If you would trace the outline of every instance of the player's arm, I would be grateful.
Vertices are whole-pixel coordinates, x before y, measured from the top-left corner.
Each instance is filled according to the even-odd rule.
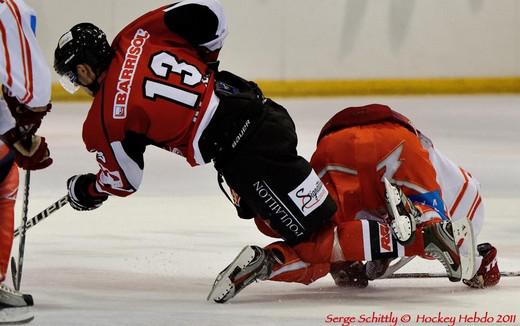
[[[2,33],[4,37],[5,47],[5,64],[7,68],[0,73],[2,77],[2,84],[6,86],[9,90],[9,96],[16,98],[19,103],[29,110],[33,110],[40,111],[46,107],[50,101],[51,91],[51,74],[46,60],[38,44],[35,33],[36,29],[36,15],[35,11],[24,3],[11,2],[5,5],[4,12],[2,16]]]
[[[184,38],[193,46],[198,49],[203,59],[207,62],[212,62],[217,60],[218,54],[223,45],[224,40],[228,33],[226,19],[222,5],[218,0],[185,0],[177,3],[165,9],[164,21],[169,30]]]
[[[149,142],[146,138],[136,133],[128,132],[122,141],[114,141],[109,144],[108,143],[102,148],[97,149],[96,158],[100,168],[97,174],[89,174],[77,175],[70,178],[67,183],[69,198],[72,207],[77,210],[91,210],[100,207],[105,200],[111,195],[125,197],[135,192],[140,186],[143,174],[144,164],[144,160],[143,156],[146,146]]]
[[[45,139],[35,134],[43,118],[50,109],[51,78],[47,63],[38,44],[34,33],[36,26],[36,14],[32,9],[23,3],[9,2],[5,6],[2,18],[2,33],[4,37],[5,67],[0,74],[3,87],[2,91],[4,100],[1,104],[2,115],[7,118],[2,123],[0,134],[3,142],[8,145],[17,152],[16,159],[19,166],[25,169],[32,170],[45,168],[52,163]],[[11,114],[11,118],[6,115],[6,104]]]
[[[45,168],[50,165],[52,161],[45,138],[34,134],[41,123],[41,120],[47,111],[44,110],[37,112],[37,116],[22,114],[18,114],[14,112],[9,103],[11,100],[17,103],[16,99],[10,99],[4,98],[6,101],[0,101],[0,139],[7,145],[16,152],[15,159],[19,167],[28,170],[36,170]]]

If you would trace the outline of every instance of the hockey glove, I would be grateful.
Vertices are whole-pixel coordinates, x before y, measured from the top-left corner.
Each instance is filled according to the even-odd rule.
[[[44,137],[42,137],[35,135],[31,135],[28,141],[23,140],[16,142],[13,146],[16,152],[15,160],[18,166],[26,170],[36,170],[43,169],[51,165],[53,161],[50,156],[50,152],[47,144]]]
[[[47,143],[45,142],[45,138],[35,135],[29,135],[23,136],[16,126],[1,136],[2,141],[3,141],[13,149],[16,153],[15,159],[18,166],[26,170],[34,170],[43,169],[51,165],[53,161],[50,157],[50,154]]]
[[[363,263],[359,261],[342,261],[338,262],[331,263],[330,268],[330,273],[334,280],[337,286],[342,287],[364,288],[368,286],[368,280]]]
[[[67,184],[70,206],[76,210],[81,211],[92,210],[100,207],[104,201],[108,199],[108,195],[99,192],[95,189],[96,175],[89,173],[90,174],[76,175],[67,180]]]

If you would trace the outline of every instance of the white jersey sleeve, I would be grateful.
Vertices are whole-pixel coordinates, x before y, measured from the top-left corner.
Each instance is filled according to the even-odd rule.
[[[453,221],[457,220],[461,218],[468,218],[471,222],[475,235],[478,235],[482,229],[484,217],[484,206],[481,195],[480,184],[478,180],[465,170],[453,162],[433,146],[430,140],[421,134],[421,140],[424,147],[428,152],[430,160],[436,172],[437,181],[440,186],[444,203],[445,203],[448,214]]]
[[[36,22],[36,12],[22,0],[0,0],[0,38],[2,47],[0,50],[0,80],[2,84],[9,89],[11,96],[15,96],[20,102],[30,107],[38,107],[47,105],[50,101],[51,89],[51,76],[47,63],[37,42],[35,36]]]

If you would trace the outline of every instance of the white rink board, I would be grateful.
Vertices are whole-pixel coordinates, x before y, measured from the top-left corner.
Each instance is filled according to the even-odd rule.
[[[66,206],[28,232],[22,289],[34,295],[36,316],[31,325],[65,326],[76,325],[155,325],[342,325],[326,322],[327,315],[352,316],[392,313],[400,316],[404,314],[453,315],[477,313],[481,315],[516,314],[520,323],[520,279],[504,279],[498,287],[481,291],[444,280],[392,280],[378,281],[361,290],[335,288],[331,277],[325,277],[311,286],[265,282],[252,285],[227,304],[221,305],[206,302],[205,298],[217,273],[229,263],[245,244],[267,245],[271,240],[260,235],[251,221],[240,220],[217,186],[212,166],[190,168],[181,157],[150,148],[146,153],[144,182],[139,192],[126,199],[111,198],[101,209],[81,214]],[[319,129],[332,114],[346,106],[379,103],[387,104],[411,118],[419,129],[431,137],[438,148],[466,168],[482,182],[487,217],[479,242],[490,241],[499,249],[499,266],[504,270],[520,270],[519,214],[520,210],[520,129],[520,96],[480,97],[372,97],[280,100],[289,110],[295,119],[300,137],[299,149],[306,158],[312,152]],[[47,137],[55,162],[48,170],[32,173],[30,217],[65,194],[65,181],[72,174],[96,171],[95,155],[87,152],[81,142],[80,130],[88,104],[55,103],[40,132]],[[404,270],[442,272],[441,263],[417,260]]]
[[[292,80],[307,79],[406,79],[411,78],[520,76],[520,3],[516,0],[467,0],[449,1],[427,0],[322,0],[221,0],[228,18],[229,35],[221,52],[221,67],[252,79]],[[177,1],[169,0],[26,0],[38,13],[38,39],[51,67],[53,55],[59,37],[75,24],[82,22],[91,22],[102,28],[111,41],[121,29],[133,20],[148,11]]]

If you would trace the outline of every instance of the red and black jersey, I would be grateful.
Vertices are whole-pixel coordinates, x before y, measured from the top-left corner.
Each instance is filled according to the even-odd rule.
[[[220,102],[214,91],[214,72],[208,68],[208,58],[214,59],[227,33],[222,8],[217,0],[199,0],[182,2],[152,11],[140,17],[126,27],[117,35],[112,44],[115,54],[97,93],[83,127],[83,138],[88,151],[97,152],[97,160],[101,168],[98,174],[96,189],[100,191],[124,197],[138,189],[142,178],[144,162],[143,155],[145,147],[151,144],[184,156],[192,166],[205,163],[198,146],[198,141]]]

